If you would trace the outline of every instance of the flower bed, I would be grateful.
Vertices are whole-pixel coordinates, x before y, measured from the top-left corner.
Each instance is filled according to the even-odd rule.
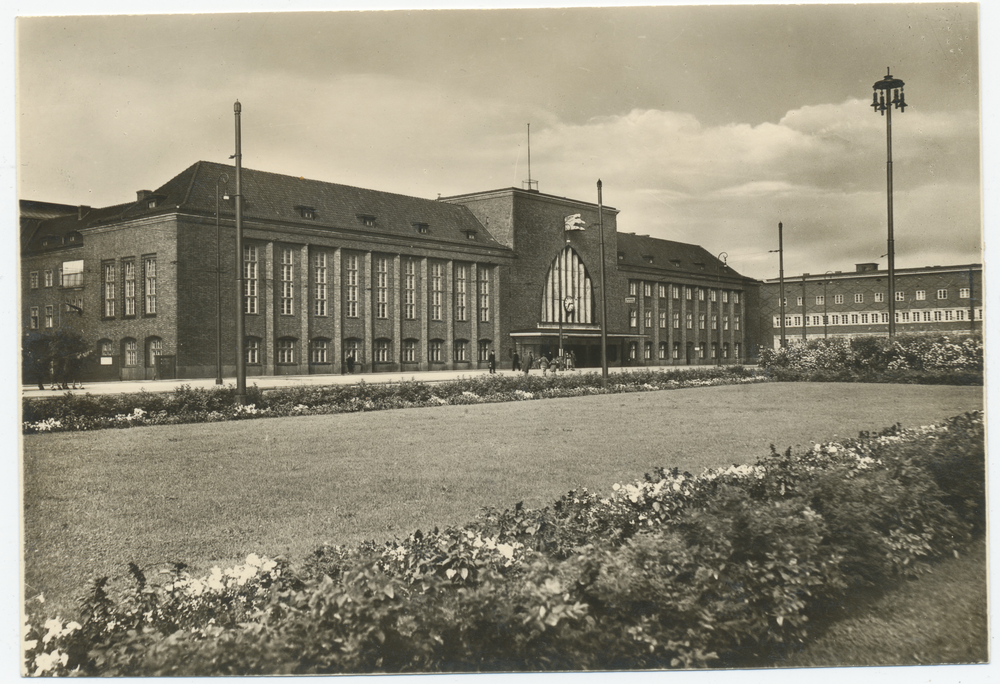
[[[235,404],[235,386],[199,390],[185,385],[170,393],[140,393],[111,395],[72,394],[40,399],[26,399],[23,403],[23,430],[25,434],[233,420],[268,417],[330,414],[403,408],[519,401],[609,393],[635,392],[703,386],[766,381],[764,374],[738,366],[683,370],[643,369],[613,375],[604,390],[599,373],[564,373],[547,377],[527,376],[482,375],[434,384],[413,381],[398,383],[319,386],[265,391],[255,386],[248,389],[246,404]]]
[[[26,674],[126,676],[498,671],[669,668],[763,664],[768,655],[809,639],[808,624],[855,589],[918,573],[928,560],[959,551],[967,540],[985,529],[985,460],[983,415],[977,412],[911,431],[896,427],[845,442],[815,445],[800,453],[774,451],[756,463],[709,470],[699,476],[663,469],[635,482],[615,485],[605,498],[585,491],[570,492],[545,509],[486,510],[466,526],[410,534],[407,538],[355,547],[324,546],[299,564],[252,555],[240,566],[192,578],[179,563],[167,567],[155,583],[133,564],[124,579],[95,581],[75,621],[46,617],[32,604],[25,627],[24,658]]]
[[[760,365],[773,379],[781,381],[819,381],[981,385],[983,381],[984,355],[981,335],[970,335],[956,338],[937,335],[901,335],[891,339],[884,337],[831,338],[802,341],[790,339],[788,347],[779,350],[763,349],[760,355]]]

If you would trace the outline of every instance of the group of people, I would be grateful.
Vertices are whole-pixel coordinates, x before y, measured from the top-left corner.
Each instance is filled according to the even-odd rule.
[[[550,353],[544,354],[539,357],[536,362],[533,352],[529,351],[527,359],[523,368],[523,372],[526,376],[534,366],[542,370],[543,376],[547,375],[550,369],[554,374],[559,370],[574,370],[576,361],[574,352],[571,350],[563,355],[557,355],[554,359]],[[513,355],[512,371],[521,371],[522,367],[519,354],[515,351]]]

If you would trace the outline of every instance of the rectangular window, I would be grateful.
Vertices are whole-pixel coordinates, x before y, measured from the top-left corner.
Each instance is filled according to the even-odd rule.
[[[375,259],[376,281],[376,317],[382,319],[388,318],[388,258],[380,256]]]
[[[490,272],[489,268],[484,266],[479,268],[479,279],[478,284],[480,315],[480,322],[490,322]]]
[[[717,301],[717,298],[718,294],[716,290],[713,289],[709,291],[709,300],[713,303]]]
[[[44,271],[44,287],[48,288],[53,286],[53,272],[50,268]]]
[[[39,325],[39,307],[30,307],[29,328],[33,330],[38,329]]]
[[[915,299],[918,301],[922,301],[926,300],[926,291],[924,290],[916,290],[915,295]]]
[[[680,295],[680,290],[679,286],[673,286],[671,287],[672,291],[672,298],[677,299],[679,299]]]
[[[284,247],[281,251],[281,276],[280,315],[293,315],[294,311],[294,259],[292,250]]]
[[[796,299],[796,306],[797,306],[801,307],[803,303],[803,298],[800,296],[799,295]]]
[[[659,298],[666,298],[666,285],[662,284],[658,284],[658,294]]]
[[[692,298],[692,288],[688,287],[685,287],[685,299],[687,300],[691,300]]]
[[[659,327],[665,329],[667,326],[667,313],[664,309],[659,312]]]
[[[652,284],[647,282],[645,283],[644,284],[644,296],[647,297],[651,297],[652,295]]]
[[[705,301],[705,290],[702,288],[698,288],[698,297],[699,301]]]
[[[970,288],[959,288],[959,299],[966,299],[970,298]]]
[[[861,313],[861,323],[866,324],[869,322],[869,316],[867,313],[863,313],[862,315]]]
[[[723,291],[722,294],[722,299],[723,303],[728,303],[729,297],[729,292],[727,291]]]
[[[820,316],[817,316],[813,315],[811,319],[811,324],[815,326],[821,325],[821,320]]]
[[[825,296],[823,295],[819,295],[815,297],[815,304],[818,305],[824,305],[825,303]]]
[[[735,314],[734,319],[734,330],[739,331],[740,329],[740,316]]]
[[[954,313],[956,314],[956,319],[960,321],[966,320],[965,319],[965,310],[958,310]]]
[[[346,277],[346,308],[345,315],[351,318],[355,318],[359,317],[358,307],[359,305],[359,278],[358,255],[350,254],[344,258]]]
[[[645,342],[644,347],[644,360],[652,360],[652,342]]]
[[[877,293],[874,293],[874,301],[877,303],[884,302],[884,293],[879,292],[875,292]]]
[[[673,342],[672,359],[680,359],[680,342]]]
[[[439,263],[431,263],[431,297],[430,316],[431,320],[436,321],[442,320],[442,300],[444,287],[443,282],[442,265]]]
[[[278,356],[277,361],[281,364],[289,364],[294,363],[294,340],[288,339],[279,339],[277,352]]]
[[[317,316],[328,316],[328,293],[327,254],[324,252],[318,252],[313,255],[313,283],[314,305],[314,314]],[[323,362],[313,361],[317,363],[326,363],[325,359]]]
[[[944,312],[945,316],[945,320],[948,321],[954,320],[954,312],[951,310],[947,310]]]
[[[896,291],[898,292],[895,292],[894,298],[896,302],[901,302],[905,301],[904,294],[904,292],[900,291]]]
[[[863,303],[864,301],[864,295],[861,293],[856,293],[854,296],[854,302],[857,303]]]
[[[391,351],[390,349],[391,341],[387,339],[379,339],[375,341],[375,361],[381,363],[386,363],[390,361],[391,357]]]
[[[428,345],[429,361],[434,362],[442,362],[442,340],[431,340]]]
[[[794,326],[798,327],[802,325],[802,321],[801,316],[796,315],[794,318]]]
[[[728,332],[729,328],[729,316],[724,314],[723,319],[723,330]]]
[[[942,320],[942,312],[939,310],[935,310],[934,313],[934,322],[938,322]]]
[[[638,315],[636,309],[629,309],[629,323],[630,327],[635,328],[638,326]]]
[[[116,293],[116,270],[114,262],[106,262],[102,265],[103,275],[104,299],[104,317],[111,318],[115,316],[116,310],[116,303],[115,299]]]
[[[672,316],[673,328],[676,329],[680,329],[680,315],[678,312],[674,312]]]
[[[328,363],[329,340],[313,340],[311,357],[312,363],[319,364],[324,364]]]
[[[454,360],[457,362],[463,362],[467,361],[467,349],[468,343],[464,340],[456,340],[454,343]]]
[[[244,312],[247,314],[256,314],[258,310],[258,248],[254,245],[244,245]]]
[[[948,299],[948,293],[947,289],[938,289],[937,292],[937,299],[940,300],[944,300]]]
[[[30,289],[38,289],[39,285],[39,273],[36,271],[32,271],[29,275],[30,285]]]
[[[686,329],[690,330],[693,329],[693,314],[691,313],[687,313],[686,316]]]
[[[404,315],[407,320],[416,320],[416,262],[411,259],[405,262],[404,287]]]
[[[646,329],[649,329],[653,327],[653,312],[650,308],[644,311],[644,324]]]
[[[843,304],[844,302],[844,297],[842,294],[838,294],[834,296],[834,303],[837,304]]]
[[[902,312],[902,322],[910,322],[910,312]]]
[[[145,287],[144,292],[145,309],[144,313],[147,315],[155,315],[157,312],[157,287],[156,256],[147,256],[143,258],[143,274]]]
[[[63,287],[79,287],[83,285],[83,268],[84,264],[83,260],[76,260],[62,263],[60,279],[60,285]]]
[[[125,342],[125,357],[124,362],[126,366],[134,367],[139,365],[138,358],[138,354],[137,341],[133,339],[127,339]]]
[[[638,282],[634,280],[629,280],[629,295],[634,296],[638,295],[637,294]]]
[[[124,309],[123,314],[126,316],[134,316],[136,312],[136,283],[135,262],[132,260],[127,260],[122,263],[123,270],[124,292]]]
[[[732,300],[734,304],[739,304],[740,302],[740,293],[738,292],[733,292],[732,295]]]
[[[455,265],[455,315],[457,321],[467,321],[467,274],[468,268],[464,265]]]
[[[859,320],[859,316],[856,314],[852,314],[851,317],[851,323],[854,324],[858,324]]]
[[[253,338],[246,339],[245,349],[246,363],[249,364],[255,365],[260,363],[260,343],[259,339]]]
[[[660,342],[658,350],[658,358],[664,361],[667,357],[668,351],[668,346],[666,342]]]
[[[45,305],[45,328],[54,328],[54,305]]]
[[[416,362],[416,357],[417,341],[412,339],[403,340],[402,361],[407,362]]]

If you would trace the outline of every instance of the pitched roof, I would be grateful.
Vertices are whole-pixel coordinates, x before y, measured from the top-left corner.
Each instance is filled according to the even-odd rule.
[[[22,249],[26,251],[55,248],[68,245],[67,236],[97,224],[120,219],[124,210],[129,205],[114,205],[109,207],[95,208],[84,206],[70,208],[72,212],[46,219],[36,220],[28,216],[26,221],[22,212]],[[71,246],[80,246],[82,242],[77,241]],[[33,229],[28,229],[33,224]]]
[[[742,278],[740,274],[699,245],[678,242],[629,233],[618,233],[617,240],[619,254],[618,265],[627,268],[631,267],[660,270],[666,273],[699,276]]]
[[[470,243],[469,231],[473,233],[478,244],[487,247],[507,249],[494,239],[468,208],[444,202],[249,169],[242,169],[243,215],[245,219],[271,220],[306,225],[312,228],[362,231],[382,235],[391,235],[414,239],[417,235],[438,241]],[[188,168],[141,200],[131,203],[121,217],[130,218],[180,209],[215,214],[217,183],[224,173],[229,180],[221,186],[224,193],[235,193],[235,167],[201,160]],[[233,203],[223,204],[222,215],[233,216]],[[417,233],[416,224],[426,225],[426,233]],[[302,210],[310,210],[314,218],[304,218]],[[374,227],[365,224],[365,217],[374,218]],[[156,207],[149,207],[149,199],[156,199]]]

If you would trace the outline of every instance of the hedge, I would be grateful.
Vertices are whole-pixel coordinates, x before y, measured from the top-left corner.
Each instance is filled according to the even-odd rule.
[[[775,451],[754,464],[707,470],[699,476],[662,469],[635,482],[615,485],[606,497],[574,490],[543,509],[484,510],[477,519],[461,527],[413,533],[406,538],[354,547],[326,546],[294,565],[289,559],[251,556],[240,566],[194,578],[177,562],[150,579],[151,569],[131,565],[124,578],[96,580],[83,600],[76,620],[48,619],[33,605],[25,625],[24,666],[26,674],[102,676],[174,676],[639,669],[761,665],[774,653],[806,642],[813,622],[855,589],[919,574],[930,560],[957,552],[985,527],[985,461],[983,413],[969,413],[934,426],[906,430],[897,426],[842,443],[817,444],[798,453]]]

